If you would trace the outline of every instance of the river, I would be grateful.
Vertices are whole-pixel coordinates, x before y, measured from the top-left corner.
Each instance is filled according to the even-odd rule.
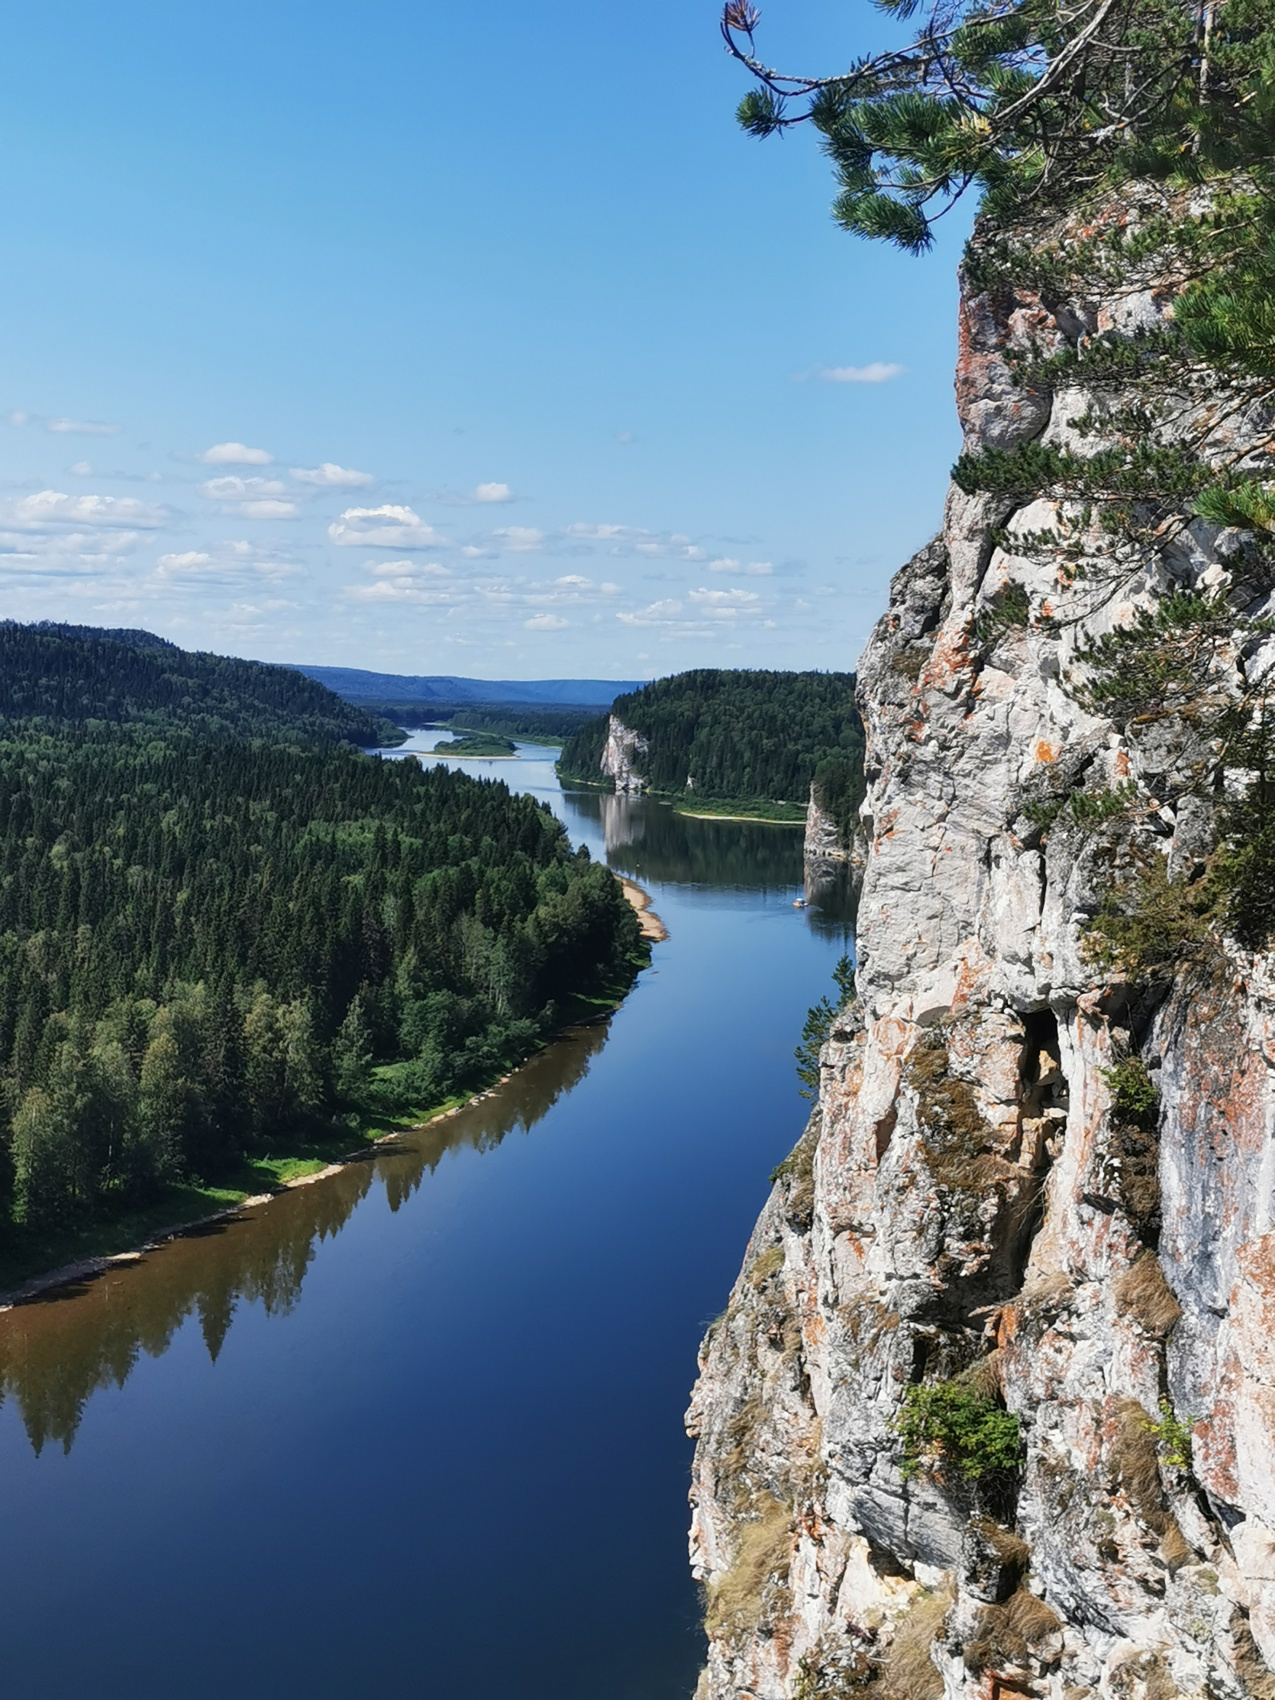
[[[567,1036],[483,1101],[340,1172],[90,1282],[0,1315],[0,1584],[4,1692],[40,1700],[227,1700],[688,1700],[702,1649],[686,1558],[689,1446],[681,1426],[703,1325],[723,1306],[768,1181],[804,1125],[791,1054],[807,1006],[826,990],[847,933],[838,898],[801,912],[801,833],[781,826],[688,820],[648,801],[560,790],[548,750],[520,744],[518,761],[461,763],[549,801],[577,841],[647,887],[670,935],[613,1019]]]

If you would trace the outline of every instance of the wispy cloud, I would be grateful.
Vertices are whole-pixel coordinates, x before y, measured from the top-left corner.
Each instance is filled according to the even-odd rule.
[[[239,504],[238,511],[244,518],[259,519],[288,519],[295,518],[299,511],[296,502],[281,499],[267,498],[265,499],[250,499]]]
[[[533,527],[511,526],[497,528],[493,534],[503,548],[511,552],[520,553],[534,552],[540,550],[545,541],[544,533]]]
[[[159,557],[152,578],[156,584],[214,584],[237,585],[254,578],[274,580],[295,576],[302,570],[297,564],[269,548],[244,540],[233,540],[207,548],[165,553]]]
[[[568,621],[560,617],[546,613],[541,613],[524,620],[523,625],[525,630],[534,631],[554,631],[566,629],[570,625]]]
[[[770,576],[773,572],[773,565],[769,562],[751,562],[746,565],[736,558],[722,557],[709,562],[709,571],[716,573],[737,576]]]
[[[676,599],[664,599],[650,604],[645,608],[635,611],[621,611],[616,616],[619,621],[629,626],[657,626],[667,624],[683,614],[683,603]]]
[[[288,519],[296,517],[299,510],[288,489],[280,480],[229,474],[206,480],[200,487],[201,494],[211,500],[221,502],[226,510],[253,519]]]
[[[561,535],[566,542],[580,546],[591,543],[604,545],[608,553],[618,556],[637,555],[652,558],[670,558],[698,562],[707,561],[708,551],[693,542],[687,534],[650,531],[644,528],[609,523],[575,522],[568,526]]]
[[[95,436],[109,436],[117,434],[121,428],[117,425],[91,421],[83,421],[70,418],[59,417],[44,420],[45,429],[53,433]]]
[[[506,483],[493,481],[478,484],[471,494],[472,500],[479,503],[501,504],[515,500],[513,489]]]
[[[238,475],[224,475],[204,481],[200,488],[201,493],[209,499],[224,501],[238,501],[269,496],[280,496],[286,494],[286,487],[280,480],[257,477],[244,478]]]
[[[347,509],[328,528],[329,539],[334,544],[342,546],[366,546],[396,549],[413,549],[446,546],[447,540],[428,525],[407,505],[384,504],[377,507]]]
[[[248,446],[239,442],[225,442],[212,445],[197,457],[201,462],[211,465],[268,465],[273,463],[273,456],[266,450]]]
[[[820,367],[817,371],[817,376],[824,381],[836,383],[879,384],[889,381],[902,374],[905,369],[901,364],[876,361],[863,366]]]
[[[335,463],[325,462],[314,468],[290,468],[291,478],[300,483],[319,488],[338,489],[363,487],[376,482],[372,474],[345,468]]]

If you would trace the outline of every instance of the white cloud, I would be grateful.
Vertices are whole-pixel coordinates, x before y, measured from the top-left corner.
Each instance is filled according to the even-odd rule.
[[[197,457],[203,463],[213,465],[268,465],[273,463],[273,456],[267,451],[237,442],[225,442],[213,445]]]
[[[201,582],[240,585],[251,576],[272,580],[294,576],[302,570],[298,565],[273,551],[245,540],[232,540],[210,548],[168,553],[160,555],[152,578],[161,583]]]
[[[365,570],[378,577],[393,577],[407,575],[421,577],[450,577],[448,570],[439,563],[420,563],[405,559],[396,561],[370,561],[365,563]]]
[[[23,533],[0,529],[0,563],[8,570],[72,577],[99,574],[122,563],[124,555],[136,547],[140,535],[134,531],[110,532],[109,539],[99,534],[80,532],[63,532],[51,534]]]
[[[21,410],[12,410],[7,415],[7,420],[10,425],[16,427],[20,427],[26,425],[29,420],[29,414]]]
[[[567,526],[565,535],[570,538],[585,540],[610,541],[627,540],[648,534],[634,528],[611,524],[593,524],[577,522]]]
[[[242,501],[286,494],[286,487],[280,480],[257,477],[246,478],[236,475],[225,475],[205,481],[199,488],[202,494],[209,499],[225,501]]]
[[[495,538],[499,539],[504,548],[511,552],[532,552],[538,550],[544,542],[544,534],[534,527],[511,526],[496,529],[493,534]]]
[[[276,499],[252,499],[240,504],[239,511],[245,518],[262,519],[282,519],[296,517],[299,511],[296,502]]]
[[[179,579],[205,576],[214,566],[213,556],[206,551],[193,550],[177,553],[167,553],[159,557],[154,577],[163,580]]]
[[[730,606],[741,607],[756,604],[759,600],[757,593],[738,588],[727,590],[700,588],[689,592],[689,600],[699,605],[714,607]]]
[[[700,610],[719,620],[733,620],[743,612],[758,612],[759,598],[757,594],[737,587],[730,590],[723,590],[703,588],[690,591],[688,599]]]
[[[88,460],[81,460],[71,465],[68,470],[74,475],[80,477],[88,477],[93,475],[93,466]]]
[[[708,558],[706,551],[693,543],[687,534],[653,532],[643,528],[616,524],[576,522],[567,527],[562,536],[570,542],[581,544],[591,542],[609,545],[608,553],[615,555],[637,554],[648,557],[668,557],[692,561],[702,561]]]
[[[43,421],[48,431],[59,434],[72,434],[96,436],[106,436],[118,434],[120,426],[90,421],[80,421],[68,418],[54,418]]]
[[[449,588],[432,588],[406,575],[393,579],[378,579],[374,584],[349,587],[346,594],[357,600],[377,604],[403,604],[432,605],[449,604],[455,600],[455,593]]]
[[[428,548],[446,546],[446,540],[407,506],[384,504],[373,508],[348,508],[328,528],[329,539],[336,545],[384,547],[395,549]]]
[[[472,493],[472,500],[481,503],[506,503],[514,500],[514,493],[508,483],[498,482],[487,482],[478,484]]]
[[[533,631],[552,631],[566,629],[570,623],[566,620],[552,614],[542,613],[526,619],[523,623],[525,629]]]
[[[133,499],[96,495],[71,495],[50,489],[4,504],[0,511],[0,522],[31,530],[59,529],[70,526],[155,528],[165,524],[169,515],[162,506]]]
[[[621,612],[617,614],[617,619],[630,626],[652,626],[670,623],[683,612],[683,605],[678,599],[663,599],[649,605],[644,609],[633,612]]]
[[[562,575],[554,581],[557,586],[583,588],[591,585],[592,581],[586,577],[576,574]]]
[[[824,367],[819,369],[818,374],[822,380],[838,383],[859,383],[876,384],[886,382],[903,373],[904,369],[900,364],[875,361],[864,366]]]
[[[738,559],[725,557],[711,561],[708,568],[710,572],[740,576],[770,576],[774,570],[771,562],[752,562],[745,565]]]
[[[344,468],[335,463],[325,462],[314,468],[290,468],[291,477],[298,482],[321,488],[350,488],[366,486],[376,481],[371,474]]]

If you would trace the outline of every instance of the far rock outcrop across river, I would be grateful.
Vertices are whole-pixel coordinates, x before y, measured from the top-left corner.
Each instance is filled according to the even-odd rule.
[[[835,1021],[822,1058],[822,1090],[804,1139],[778,1174],[724,1316],[708,1331],[688,1424],[698,1438],[693,1491],[692,1563],[705,1585],[710,1649],[698,1700],[994,1700],[1011,1695],[1053,1700],[1270,1700],[1275,1692],[1275,983],[1271,958],[1228,944],[1207,976],[1179,977],[1152,999],[1135,993],[1084,941],[1112,877],[1092,838],[1032,806],[1080,785],[1140,785],[1153,813],[1164,744],[1129,742],[1064,688],[1077,648],[1173,588],[1219,587],[1252,613],[1262,599],[1243,585],[1242,538],[1193,521],[1104,599],[1014,541],[1049,524],[1048,505],[953,490],[942,533],[899,573],[859,670],[859,701],[867,733],[867,865],[858,923],[858,997]],[[1154,328],[1170,304],[1157,289],[1050,305],[1031,293],[964,289],[956,395],[968,451],[1038,441],[1072,447],[1086,395],[1015,387],[1008,358],[1014,348],[1067,349],[1097,329]],[[1005,1409],[1017,1420],[1023,1466],[982,1487],[904,1455],[910,1387],[964,1388],[971,1410]],[[1211,831],[1203,804],[1151,822],[1171,872],[1202,856]],[[1129,1112],[1112,1071],[1133,1055],[1157,1093],[1154,1116]]]

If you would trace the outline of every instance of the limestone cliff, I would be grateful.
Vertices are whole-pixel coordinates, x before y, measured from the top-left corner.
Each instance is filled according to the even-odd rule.
[[[848,857],[848,848],[843,844],[835,820],[820,804],[815,787],[812,782],[807,811],[804,842],[804,854],[807,860],[821,861],[844,860]]]
[[[650,752],[647,739],[623,723],[615,714],[609,717],[608,734],[600,765],[601,772],[612,779],[616,793],[640,793],[648,790],[648,780],[638,771],[637,762]]]
[[[1174,586],[1214,585],[1251,610],[1269,591],[1246,581],[1245,539],[1193,522],[1101,596],[1015,540],[1052,523],[1050,509],[951,491],[943,532],[902,570],[861,664],[859,691],[867,738],[869,856],[859,917],[858,999],[841,1013],[822,1056],[822,1094],[801,1144],[778,1173],[726,1312],[707,1334],[688,1424],[697,1437],[691,1558],[706,1595],[710,1649],[699,1700],[981,1700],[1030,1695],[1046,1700],[1275,1697],[1275,970],[1229,944],[1211,964],[1147,997],[1100,965],[1084,940],[1114,871],[1102,840],[1030,807],[1078,788],[1134,784],[1145,803],[1140,832],[1171,869],[1191,864],[1211,842],[1207,807],[1162,808],[1156,790],[1182,753],[1171,737],[1128,739],[1081,709],[1065,685],[1078,646]],[[1049,302],[1025,293],[963,294],[957,398],[967,447],[1070,442],[1089,397],[1015,388],[1006,355],[1028,338],[1057,350],[1102,328],[1152,326],[1170,304],[1153,285],[1120,298]],[[901,1429],[916,1387],[962,1390],[969,1410],[1005,1407],[1019,1422],[1022,1468],[966,1477],[941,1455],[909,1459]],[[1117,1068],[1135,1056],[1158,1091],[1151,1114],[1122,1102]]]

